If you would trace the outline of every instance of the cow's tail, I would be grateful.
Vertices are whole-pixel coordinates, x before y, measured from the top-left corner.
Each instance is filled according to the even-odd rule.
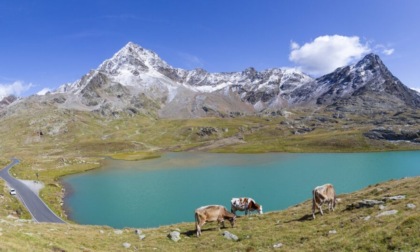
[[[195,212],[195,219],[196,233],[197,237],[200,236],[201,232],[201,230],[199,224],[199,219],[198,214],[199,213]]]
[[[314,190],[316,189],[312,190],[312,197],[313,195],[312,200],[312,214],[314,219],[315,219],[315,215],[316,201],[316,190]]]
[[[336,193],[334,192],[333,206],[333,211],[335,209],[337,201]]]

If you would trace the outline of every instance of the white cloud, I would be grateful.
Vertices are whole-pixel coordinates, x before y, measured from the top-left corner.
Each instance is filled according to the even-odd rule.
[[[20,96],[21,94],[22,93],[28,90],[34,85],[30,84],[32,83],[26,84],[20,81],[16,81],[10,84],[0,84],[0,99],[2,99],[7,96],[12,95]]]
[[[51,92],[51,89],[47,88],[43,88],[43,89],[37,92],[36,94],[39,95],[44,95],[49,92]]]
[[[300,45],[297,43],[293,41],[291,41],[290,46],[291,50],[296,50],[300,48]]]
[[[385,49],[381,52],[384,54],[388,56],[394,53],[394,49],[392,48],[390,49]]]
[[[314,40],[312,42],[306,43],[302,46],[293,41],[291,43],[291,52],[289,56],[289,60],[297,64],[302,71],[316,76],[328,73],[333,71],[337,68],[347,65],[360,58],[371,51],[371,50],[367,44],[362,44],[357,36],[350,37],[338,35],[327,35],[318,37]]]

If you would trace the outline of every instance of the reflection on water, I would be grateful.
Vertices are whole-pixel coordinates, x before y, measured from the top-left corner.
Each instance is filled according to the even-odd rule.
[[[109,225],[117,228],[126,227],[152,227],[186,221],[190,222],[194,221],[193,215],[194,209],[202,205],[215,204],[225,205],[229,210],[230,198],[246,196],[253,198],[263,205],[265,211],[279,210],[311,198],[312,187],[329,182],[334,184],[338,193],[346,193],[360,189],[368,185],[395,178],[410,176],[418,176],[420,172],[420,152],[412,151],[410,152],[362,153],[340,154],[295,154],[285,153],[251,154],[176,153],[169,153],[160,158],[142,161],[127,161],[107,160],[103,169],[67,177],[63,180],[74,192],[65,199],[65,205],[70,211],[70,217],[78,223]]]

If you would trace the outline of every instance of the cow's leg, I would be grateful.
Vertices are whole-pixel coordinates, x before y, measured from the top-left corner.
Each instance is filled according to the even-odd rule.
[[[313,195],[312,214],[314,220],[315,218],[315,211],[317,206],[315,196],[316,198],[315,193],[315,191],[313,191]]]
[[[217,224],[218,230],[222,229],[220,227],[220,223],[222,227],[225,228],[224,219],[223,217],[219,217],[217,220]]]
[[[323,203],[318,204],[315,199],[314,201],[313,199],[313,204],[312,211],[313,219],[315,219],[315,212],[316,208],[318,208],[320,212],[321,215],[323,215],[322,204]]]
[[[236,208],[232,207],[231,208],[231,212],[236,215]]]
[[[315,218],[315,207],[316,209],[315,203],[316,205],[315,198],[315,190],[312,191],[313,197],[312,202],[313,200],[312,204],[313,202],[312,207],[312,214],[314,220]]]
[[[201,227],[207,222],[205,220],[201,220],[198,225],[197,231],[198,229],[197,233],[198,232],[200,236],[201,234]]]
[[[195,212],[195,217],[196,231],[196,235],[198,238],[201,234],[201,230],[200,223],[201,221],[198,214],[196,213]]]
[[[197,222],[196,225],[196,234],[198,238],[201,234],[201,228],[204,224],[206,222],[201,221],[199,222]]]
[[[196,235],[198,238],[201,234],[201,228],[199,224],[197,222],[196,227]]]
[[[322,203],[318,204],[317,205],[317,206],[322,216],[324,214],[322,208]]]

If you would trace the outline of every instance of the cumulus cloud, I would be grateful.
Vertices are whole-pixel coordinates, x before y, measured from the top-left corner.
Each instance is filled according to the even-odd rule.
[[[318,37],[311,42],[306,43],[301,46],[297,43],[291,40],[291,51],[289,56],[289,60],[295,63],[304,72],[317,76],[331,72],[340,67],[347,65],[360,58],[371,51],[368,44],[362,44],[359,37],[355,36],[350,37],[338,35],[327,35]]]
[[[0,84],[0,99],[2,99],[10,95],[20,96],[22,93],[28,90],[34,85],[30,84],[32,83],[26,84],[20,81],[16,81],[10,84]]]

